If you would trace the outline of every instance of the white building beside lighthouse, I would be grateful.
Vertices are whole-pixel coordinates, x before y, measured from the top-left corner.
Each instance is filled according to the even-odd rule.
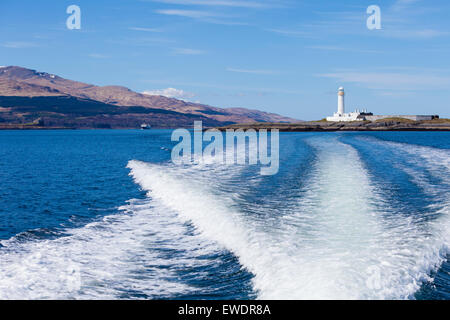
[[[354,112],[346,113],[345,112],[345,92],[343,87],[338,88],[338,107],[337,112],[333,114],[333,116],[325,118],[327,119],[325,120],[333,122],[352,121],[363,121],[364,119],[364,115],[371,115],[371,114],[364,111],[355,110]]]

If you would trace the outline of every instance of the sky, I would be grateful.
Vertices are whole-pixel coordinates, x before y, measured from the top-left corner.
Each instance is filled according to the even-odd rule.
[[[121,85],[138,92],[163,95],[220,107],[242,107],[277,113],[303,120],[323,119],[337,110],[337,88],[344,85],[346,93],[346,110],[367,109],[375,114],[438,114],[442,117],[450,118],[450,0],[297,0],[69,0],[32,0],[0,0],[0,66],[15,65],[55,74],[65,78],[98,85]],[[81,11],[81,29],[68,29],[66,22],[70,15],[66,11],[70,5],[78,5]],[[372,5],[380,7],[381,29],[369,29],[367,8]]]

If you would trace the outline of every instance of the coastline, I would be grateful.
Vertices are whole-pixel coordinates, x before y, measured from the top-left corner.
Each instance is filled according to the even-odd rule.
[[[277,129],[281,132],[314,132],[363,131],[373,131],[377,132],[384,131],[450,131],[450,120],[446,119],[438,119],[440,120],[414,121],[400,121],[392,120],[369,122],[371,121],[339,122],[315,121],[309,121],[294,123],[270,123],[264,122],[236,124],[218,127],[206,126],[202,130],[215,129],[222,131],[231,130],[247,130],[251,129],[258,130],[265,130]],[[106,130],[132,130],[141,128],[127,127],[112,127],[108,128],[86,127],[43,126],[27,124],[0,124],[0,131],[5,130],[97,130],[101,129]],[[175,129],[179,127],[155,127],[152,129]]]
[[[0,125],[0,131],[5,130],[75,130],[78,128],[70,127],[49,127],[41,126],[27,125],[16,124],[12,125]]]
[[[264,123],[238,124],[216,128],[222,131],[225,131],[229,129],[240,130],[246,130],[250,129],[261,130],[267,129],[265,130],[277,129],[281,132],[326,132],[349,131],[433,131],[450,131],[450,120],[442,119],[443,120],[419,121],[397,121],[393,120],[372,122],[368,121],[342,122],[335,122],[317,121],[293,123]]]

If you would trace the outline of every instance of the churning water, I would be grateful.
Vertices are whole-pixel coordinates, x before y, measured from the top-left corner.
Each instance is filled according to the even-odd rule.
[[[450,299],[449,250],[450,234],[450,134],[444,133],[289,133],[280,135],[280,172],[273,176],[261,176],[258,166],[228,165],[218,162],[177,166],[170,162],[170,131],[106,131],[0,132],[0,278],[0,298],[5,299],[185,299]]]

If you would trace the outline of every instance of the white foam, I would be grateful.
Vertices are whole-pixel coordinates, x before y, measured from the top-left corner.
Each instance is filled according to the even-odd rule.
[[[447,172],[450,172],[450,150],[446,149],[440,149],[428,146],[424,146],[412,144],[382,140],[372,137],[359,138],[368,142],[386,147],[390,147],[392,151],[396,154],[400,152],[405,152],[412,156],[411,160],[415,161],[416,164],[428,165],[433,171],[438,172],[442,171],[443,169]],[[450,176],[440,174],[439,177],[445,178]]]
[[[314,173],[306,186],[306,195],[291,213],[282,217],[274,228],[268,228],[260,219],[253,219],[239,210],[233,200],[233,195],[224,193],[217,189],[217,182],[214,176],[208,178],[207,172],[199,174],[192,170],[148,164],[136,161],[129,162],[133,177],[152,197],[178,213],[181,220],[192,222],[205,237],[224,246],[238,257],[242,265],[255,275],[253,284],[261,299],[394,299],[411,298],[423,281],[428,281],[430,271],[435,270],[443,261],[442,240],[436,230],[427,225],[418,226],[405,216],[384,212],[390,208],[382,197],[382,193],[375,189],[355,150],[337,141],[330,141],[320,138],[310,140],[312,146],[317,149],[319,160],[312,169]],[[270,214],[276,218],[276,209]]]
[[[425,194],[429,195],[434,199],[434,203],[429,206],[429,210],[433,213],[439,214],[438,219],[430,222],[434,230],[434,234],[441,237],[442,242],[446,248],[448,253],[450,245],[450,150],[440,149],[432,147],[403,143],[387,141],[382,141],[372,138],[367,140],[373,143],[389,148],[392,153],[396,157],[406,159],[407,164],[397,164],[395,165],[409,175],[412,181],[423,190]],[[438,182],[431,182],[425,173],[431,174]]]
[[[197,235],[187,235],[187,227],[178,221],[168,208],[155,207],[148,201],[133,200],[121,209],[129,212],[106,217],[98,222],[91,223],[82,228],[67,230],[68,235],[54,240],[20,242],[15,238],[2,242],[3,247],[0,251],[0,299],[113,299],[131,297],[171,297],[192,292],[197,289],[181,283],[174,270],[188,266],[200,266],[206,263],[204,259],[198,258],[203,255],[218,252],[219,248],[201,240]],[[179,251],[169,257],[162,256],[155,249]]]
[[[323,250],[334,250],[327,255],[347,258],[348,267],[340,270],[342,282],[335,288],[340,288],[341,292],[338,297],[349,298],[392,299],[411,298],[419,288],[422,282],[430,280],[428,274],[439,266],[444,259],[442,249],[443,244],[437,231],[432,237],[429,233],[435,231],[431,225],[416,225],[411,217],[407,217],[401,212],[395,212],[383,198],[383,190],[378,190],[373,184],[356,151],[347,145],[331,140],[312,139],[311,144],[317,149],[320,160],[316,165],[315,172],[311,182],[314,187],[310,192],[308,201],[302,211],[312,211],[325,221],[313,222],[310,226],[321,225],[326,226],[320,233],[320,238],[332,239],[333,244]]]
[[[192,233],[170,208],[154,199],[144,201],[134,200],[119,209],[121,213],[106,217],[100,221],[91,223],[81,228],[65,230],[66,236],[52,240],[37,241],[31,240],[23,242],[14,237],[8,240],[0,241],[2,247],[0,251],[0,299],[113,299],[125,297],[131,292],[135,296],[164,298],[188,294],[199,289],[182,283],[174,270],[216,263],[218,258],[204,259],[205,255],[213,256],[222,251],[224,247],[218,246],[196,233]],[[199,180],[213,177],[223,180],[239,173],[245,166],[227,166],[222,164],[222,160],[212,157],[196,165],[191,164],[184,167],[185,172],[195,172]],[[176,250],[183,252],[168,258],[159,254],[160,250]]]

